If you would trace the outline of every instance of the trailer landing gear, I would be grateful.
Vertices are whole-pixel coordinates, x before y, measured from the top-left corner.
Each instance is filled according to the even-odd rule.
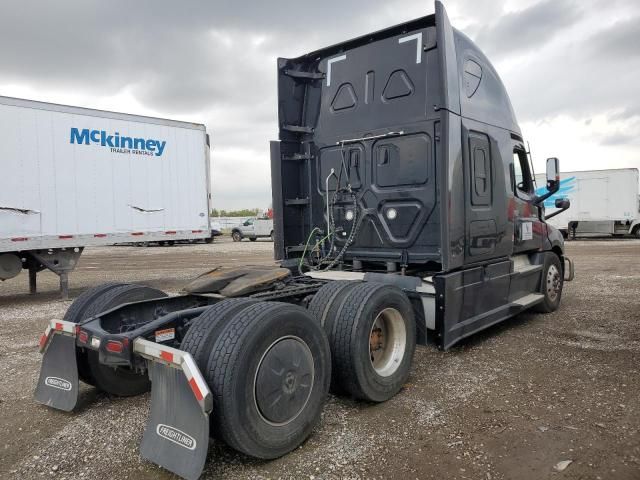
[[[67,248],[29,251],[26,255],[26,263],[29,274],[29,280],[30,294],[35,294],[37,290],[37,272],[47,269],[53,272],[59,276],[60,288],[60,295],[62,300],[68,300],[68,274],[74,270],[84,247],[76,247],[74,248]]]

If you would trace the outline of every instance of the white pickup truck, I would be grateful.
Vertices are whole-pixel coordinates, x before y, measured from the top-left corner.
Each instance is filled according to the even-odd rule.
[[[232,237],[233,241],[238,242],[247,237],[250,241],[255,241],[259,238],[268,237],[273,241],[274,237],[273,220],[268,218],[250,218],[232,229]]]

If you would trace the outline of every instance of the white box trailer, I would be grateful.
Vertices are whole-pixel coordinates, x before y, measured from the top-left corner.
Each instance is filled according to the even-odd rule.
[[[579,171],[562,173],[560,190],[545,201],[547,214],[556,212],[555,203],[556,198],[568,198],[572,204],[569,209],[548,220],[550,224],[561,230],[566,237],[569,233],[575,235],[601,235],[605,234],[618,235],[635,235],[640,237],[640,215],[639,176],[638,169],[637,168],[616,169]],[[537,175],[536,178],[539,194],[546,190],[544,175]]]
[[[204,125],[31,101],[0,96],[0,164],[2,173],[0,188],[0,279],[5,280],[18,275],[23,268],[29,270],[31,291],[35,292],[36,271],[47,268],[59,274],[64,297],[67,289],[67,275],[75,266],[84,247],[119,243],[208,239],[211,235],[209,219],[210,204],[209,141]]]

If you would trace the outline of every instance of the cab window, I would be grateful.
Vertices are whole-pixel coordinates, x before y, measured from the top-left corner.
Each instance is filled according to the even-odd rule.
[[[514,180],[515,193],[521,193],[529,195],[533,193],[533,182],[529,166],[527,155],[523,148],[519,147],[516,147],[513,152]]]

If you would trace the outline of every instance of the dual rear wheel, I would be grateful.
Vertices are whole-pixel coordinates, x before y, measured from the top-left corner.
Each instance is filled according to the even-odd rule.
[[[167,297],[166,293],[154,288],[142,285],[115,283],[107,283],[87,290],[77,297],[65,314],[64,320],[76,323],[94,316],[125,303]],[[76,349],[78,372],[81,380],[108,393],[119,396],[131,396],[143,393],[150,389],[150,382],[147,375],[139,373],[124,367],[111,367],[100,364],[97,351]]]
[[[318,421],[328,392],[331,370],[331,353],[325,333],[312,316],[303,307],[279,302],[260,302],[248,299],[226,299],[210,307],[193,322],[182,342],[181,349],[191,353],[213,394],[213,413],[210,418],[213,434],[238,451],[258,458],[269,459],[280,457],[298,446],[307,438]]]
[[[375,402],[386,401],[398,393],[408,378],[416,343],[416,329],[413,309],[407,296],[396,286],[371,282],[333,281],[322,287],[310,302],[309,309],[324,329],[328,337],[332,355],[332,391],[339,394],[346,393],[357,399]]]

